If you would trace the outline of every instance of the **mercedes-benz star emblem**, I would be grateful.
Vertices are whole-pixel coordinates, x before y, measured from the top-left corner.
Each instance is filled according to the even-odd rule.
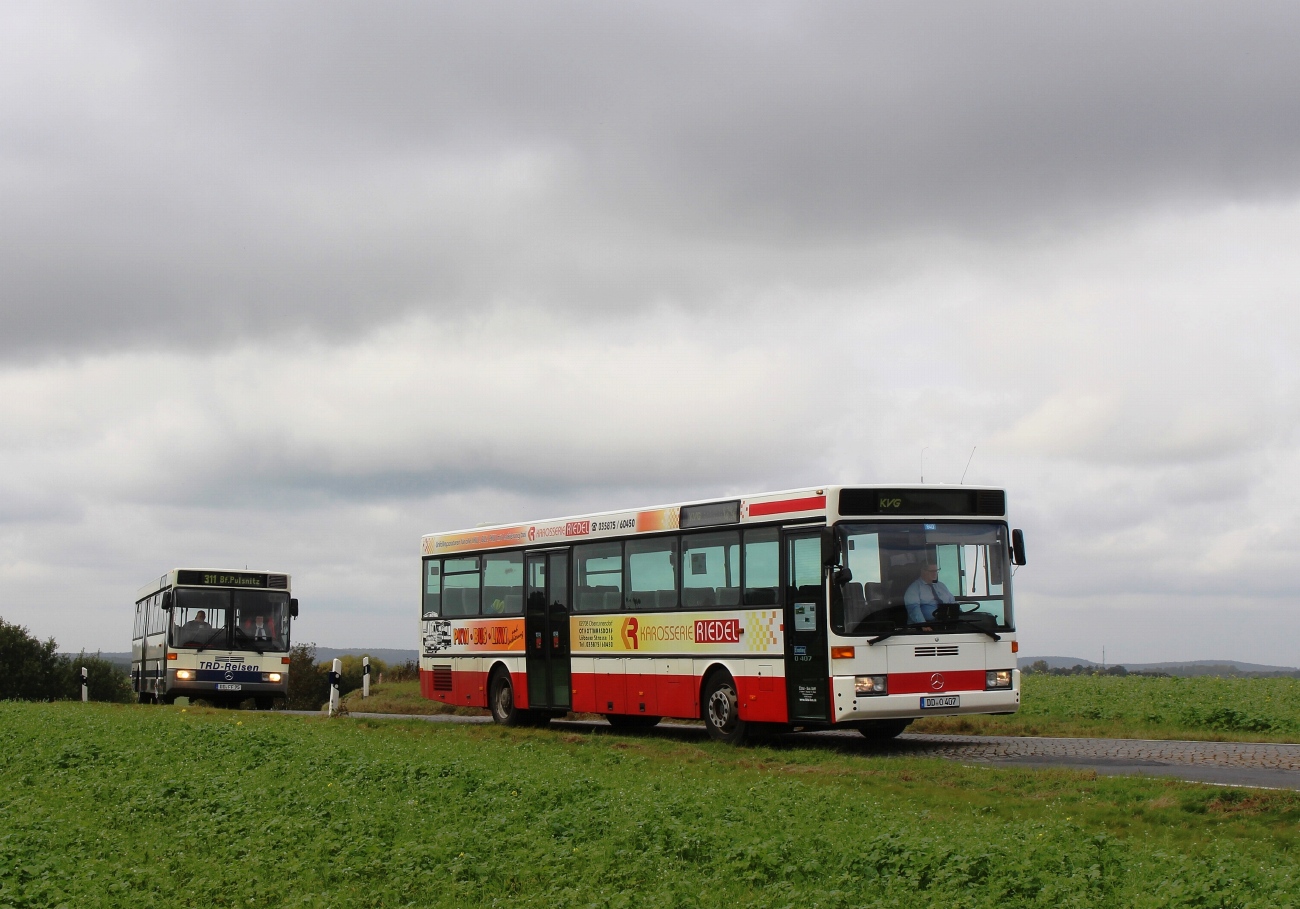
[[[941,691],[944,687],[944,679],[941,673],[936,672],[932,674],[930,681],[930,687],[935,691]]]
[[[225,673],[225,678],[228,682],[229,681],[233,680],[233,673],[229,671]]]

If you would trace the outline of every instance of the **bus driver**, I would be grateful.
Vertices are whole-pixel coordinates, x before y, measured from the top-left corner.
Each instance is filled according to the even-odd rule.
[[[955,603],[955,599],[944,583],[938,581],[938,567],[933,559],[927,559],[918,578],[909,585],[904,594],[904,600],[910,624],[922,624],[933,620],[939,605]]]

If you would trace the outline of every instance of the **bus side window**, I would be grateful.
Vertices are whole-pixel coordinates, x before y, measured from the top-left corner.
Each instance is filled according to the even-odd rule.
[[[586,543],[573,548],[576,585],[576,595],[572,604],[574,612],[609,612],[621,610],[623,573],[622,544],[617,542]]]
[[[133,640],[141,639],[144,636],[142,630],[142,620],[145,614],[144,601],[136,603],[135,616],[133,630]]]
[[[442,565],[443,577],[443,592],[442,601],[443,615],[447,617],[473,616],[479,614],[480,582],[480,561],[478,557],[446,558]]]
[[[677,608],[677,591],[676,572],[678,549],[678,540],[676,536],[629,540],[625,545],[625,560],[626,578],[624,607],[630,610],[656,609],[661,610]]]
[[[682,606],[687,609],[740,606],[740,534],[736,530],[683,535],[682,541]]]
[[[488,555],[484,557],[483,584],[483,613],[497,615],[523,615],[523,554],[518,552]]]
[[[777,605],[778,599],[780,554],[777,528],[763,528],[744,531],[744,605]]]
[[[441,614],[441,565],[440,560],[431,558],[424,561],[424,579],[422,603],[422,618],[435,618]]]

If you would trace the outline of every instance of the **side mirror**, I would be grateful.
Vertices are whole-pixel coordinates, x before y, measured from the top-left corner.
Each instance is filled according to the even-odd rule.
[[[298,617],[299,609],[298,600],[295,598],[291,598],[288,603],[289,609],[289,615],[294,618]]]
[[[1024,536],[1022,530],[1015,528],[1012,532],[1012,560],[1015,565],[1022,566],[1027,563]]]
[[[821,558],[823,567],[830,568],[838,563],[838,543],[834,530],[828,527],[821,530]]]
[[[168,590],[163,593],[161,605],[161,609],[165,611],[171,609],[173,605],[173,590]]]

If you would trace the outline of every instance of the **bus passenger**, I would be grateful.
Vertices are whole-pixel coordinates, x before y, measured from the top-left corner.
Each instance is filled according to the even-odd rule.
[[[950,604],[956,601],[946,585],[938,580],[938,567],[933,560],[927,560],[918,577],[905,591],[904,600],[910,624],[922,624],[933,620],[940,604]]]

